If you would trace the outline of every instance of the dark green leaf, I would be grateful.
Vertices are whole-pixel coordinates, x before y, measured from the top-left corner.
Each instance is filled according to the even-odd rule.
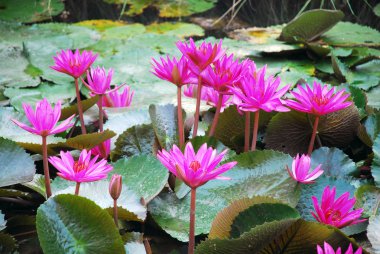
[[[15,252],[17,248],[17,243],[14,237],[10,235],[5,233],[0,232],[0,253],[8,254],[9,253],[15,253]]]
[[[52,197],[39,207],[37,214],[37,230],[42,249],[46,253],[106,253],[125,253],[123,243],[111,216],[93,202],[83,197],[65,194]]]

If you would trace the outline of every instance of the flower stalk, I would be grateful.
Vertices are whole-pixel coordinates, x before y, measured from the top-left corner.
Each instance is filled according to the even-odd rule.
[[[74,78],[75,82],[76,93],[77,103],[79,117],[81,125],[81,128],[82,134],[86,134],[86,129],[84,121],[83,110],[83,109],[80,96],[79,86],[78,82],[78,78]]]
[[[258,110],[255,112],[254,121],[253,135],[251,147],[251,151],[255,151],[256,149],[257,136],[258,132],[259,116],[259,110]]]
[[[189,237],[188,254],[192,254],[194,253],[195,243],[195,220],[196,202],[196,188],[191,188],[191,194],[190,213],[190,224]]]
[[[193,138],[197,136],[197,133],[199,122],[200,104],[202,91],[202,77],[200,74],[198,77],[197,98],[196,99],[196,110],[194,116],[194,126],[192,138],[193,136]]]
[[[313,130],[311,138],[308,149],[308,155],[310,156],[313,150],[314,146],[315,139],[317,134],[318,126],[320,117],[318,116],[316,116],[314,121]]]
[[[250,130],[250,111],[246,111],[245,114],[245,136],[244,134],[245,138],[244,147],[244,152],[247,152],[249,150],[249,146]]]
[[[44,169],[45,185],[46,193],[48,199],[52,194],[50,183],[50,178],[48,162],[47,143],[47,136],[43,135],[42,134],[42,139],[43,165]]]
[[[214,135],[219,118],[221,111],[223,99],[223,94],[219,94],[218,102],[217,104],[216,111],[212,124],[209,134],[210,137],[214,136]]]
[[[114,222],[116,226],[117,228],[118,226],[118,212],[117,203],[117,199],[114,199],[113,202],[113,214]]]
[[[75,193],[75,195],[79,196],[77,195],[79,195],[80,183],[81,182],[76,182]]]
[[[184,146],[185,139],[184,134],[183,117],[181,97],[181,86],[177,86],[177,112],[178,120],[177,118],[178,123],[179,139],[179,144],[181,148]]]
[[[102,104],[103,98],[103,94],[99,94],[98,106],[99,108],[99,131],[102,132],[103,132],[103,115],[104,117],[103,110],[103,102]]]

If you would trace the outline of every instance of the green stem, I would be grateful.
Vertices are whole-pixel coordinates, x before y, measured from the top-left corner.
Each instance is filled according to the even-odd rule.
[[[258,132],[259,116],[259,110],[258,110],[255,112],[254,121],[253,138],[252,137],[251,151],[255,151],[256,149],[257,136]]]
[[[76,93],[77,103],[79,118],[80,118],[81,128],[82,134],[86,134],[86,129],[84,121],[83,110],[83,109],[80,96],[79,86],[78,82],[78,78],[74,78],[75,82]]]
[[[45,185],[46,193],[48,199],[52,194],[50,183],[50,178],[48,162],[47,142],[47,136],[42,136],[42,140],[43,164],[44,169]]]

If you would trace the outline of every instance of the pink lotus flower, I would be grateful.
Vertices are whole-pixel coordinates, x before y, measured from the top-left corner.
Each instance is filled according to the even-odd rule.
[[[121,107],[129,107],[132,101],[132,99],[134,95],[134,91],[131,91],[129,86],[126,85],[121,93],[120,92],[121,89],[117,89],[109,93],[104,97],[103,98],[103,106],[108,107],[112,107],[116,108]]]
[[[216,107],[219,97],[219,93],[212,88],[208,87],[203,87],[202,90],[201,100],[206,101],[208,105],[213,106],[211,107]],[[191,98],[195,98],[195,96],[197,92],[197,85],[194,85],[190,84],[192,85],[187,85],[185,89],[184,90],[184,95],[187,97]],[[223,95],[222,105],[221,110],[221,112],[223,112],[225,108],[233,104],[233,102],[230,95]]]
[[[351,95],[342,90],[336,92],[334,87],[330,88],[326,85],[322,85],[314,80],[312,89],[309,85],[306,85],[306,90],[300,85],[297,87],[299,91],[298,92],[291,92],[297,101],[293,100],[287,100],[286,105],[298,111],[313,114],[319,116],[327,114],[349,107],[353,103],[345,100]]]
[[[334,249],[326,242],[324,242],[324,249],[322,249],[318,244],[317,247],[317,254],[341,254],[341,248],[339,247],[335,253]],[[345,253],[346,254],[362,254],[362,248],[360,247],[355,251],[357,252],[353,252],[352,244],[350,243],[349,247]]]
[[[321,205],[318,204],[318,200],[314,195],[312,198],[314,206],[316,213],[312,212],[311,213],[316,220],[321,223],[330,225],[334,226],[338,228],[342,228],[349,225],[353,225],[365,221],[359,219],[363,211],[362,208],[350,211],[353,207],[356,201],[356,198],[349,199],[349,192],[347,192],[342,195],[335,201],[336,188],[334,187],[330,190],[330,186],[326,186],[322,196]]]
[[[93,94],[103,95],[113,91],[119,88],[119,87],[114,88],[116,89],[110,90],[110,89],[113,73],[113,69],[109,69],[108,74],[105,69],[100,67],[95,67],[97,68],[92,68],[88,71],[87,72],[87,84],[82,78],[82,81],[84,84],[91,92]]]
[[[110,146],[111,148],[111,139],[107,139],[107,140],[97,146],[96,146],[90,150],[92,155],[94,156],[98,156],[104,159],[107,159],[111,151]]]
[[[64,131],[73,126],[73,123],[70,123],[74,116],[74,115],[70,117],[57,126],[56,125],[61,115],[61,103],[58,101],[53,110],[52,107],[45,97],[42,101],[37,102],[35,112],[30,105],[23,103],[23,108],[27,117],[29,121],[33,126],[31,127],[14,119],[11,120],[20,127],[29,132],[42,136],[47,136],[59,133]]]
[[[311,166],[311,161],[309,156],[307,155],[303,155],[300,157],[298,153],[295,159],[294,157],[294,159],[292,165],[292,169],[291,171],[287,165],[286,167],[290,176],[296,181],[306,184],[312,183],[316,182],[314,180],[318,178],[319,176],[323,174],[323,170],[321,170],[321,164],[316,167],[313,171],[309,173]]]
[[[281,98],[288,90],[290,86],[288,85],[277,91],[280,84],[280,78],[276,78],[270,77],[265,79],[266,70],[266,66],[257,72],[246,74],[240,81],[240,86],[231,87],[231,91],[235,97],[234,102],[237,103],[238,110],[255,112],[261,109],[267,112],[276,111],[285,112],[290,110],[283,106],[284,102]]]
[[[195,44],[192,38],[190,38],[189,44],[179,41],[176,43],[177,47],[182,53],[189,61],[189,66],[194,73],[194,74],[198,75],[204,70],[211,64],[218,59],[223,56],[225,51],[222,48],[222,40],[217,44],[213,45],[212,43],[203,42],[198,48]]]
[[[217,168],[216,167],[222,160],[227,151],[225,150],[219,154],[211,147],[207,147],[207,144],[203,144],[195,154],[192,144],[188,141],[183,154],[181,151],[175,144],[169,152],[163,150],[158,152],[157,157],[166,168],[176,176],[186,183],[190,188],[196,188],[204,184],[208,181],[214,179],[229,179],[218,175],[220,175],[233,167],[238,163],[234,161],[224,164]]]
[[[160,63],[154,59],[152,65],[153,65],[153,69],[152,73],[161,79],[166,80],[178,86],[182,86],[182,85],[196,82],[196,80],[191,73],[189,68],[187,58],[183,57],[178,61],[174,56],[172,61],[167,55],[167,59],[160,57],[161,63]]]
[[[56,65],[49,67],[59,72],[65,73],[75,78],[79,78],[82,74],[83,75],[96,59],[98,54],[93,54],[92,51],[88,51],[84,50],[81,54],[77,48],[74,54],[69,48],[65,51],[63,50],[54,57],[53,58]]]
[[[90,182],[100,180],[106,178],[108,173],[114,168],[106,162],[108,161],[102,159],[96,163],[98,155],[91,159],[91,151],[82,150],[79,157],[78,161],[74,161],[74,160],[70,152],[65,152],[61,151],[60,154],[61,158],[55,156],[49,157],[49,162],[60,172],[56,173],[61,177],[65,179],[70,181],[74,181],[78,183],[85,182]]]
[[[229,87],[236,83],[245,73],[248,69],[248,63],[246,60],[239,64],[239,60],[234,60],[232,53],[230,56],[225,55],[221,58],[217,60],[213,63],[213,67],[210,66],[209,65],[201,75],[205,86],[213,87],[218,92],[226,93],[229,91]]]

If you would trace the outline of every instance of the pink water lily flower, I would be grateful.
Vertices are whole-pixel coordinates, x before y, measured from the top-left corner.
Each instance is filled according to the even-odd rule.
[[[113,68],[109,69],[108,74],[105,69],[106,68],[102,68],[98,66],[99,67],[93,68],[89,68],[91,69],[87,71],[87,82],[86,82],[82,79],[83,84],[90,90],[92,94],[104,95],[110,92],[112,92],[119,88],[120,87],[116,87],[116,88],[111,90],[110,88],[113,74]]]
[[[132,91],[130,87],[126,85],[123,89],[116,89],[103,96],[102,100],[103,106],[108,107],[118,108],[121,107],[129,107],[132,101],[134,95],[134,91]]]
[[[330,186],[326,186],[323,192],[320,206],[318,203],[318,199],[313,195],[312,199],[315,211],[311,213],[316,220],[321,223],[330,225],[334,226],[338,228],[342,228],[349,225],[353,225],[367,220],[364,219],[360,220],[361,215],[363,211],[362,208],[351,211],[356,201],[355,197],[349,199],[350,193],[346,192],[337,199],[335,200],[336,189],[334,186],[330,191]]]
[[[30,123],[31,123],[32,127],[25,124],[14,119],[11,120],[20,127],[29,132],[42,136],[47,136],[59,133],[64,131],[73,126],[73,123],[71,123],[72,118],[73,120],[74,115],[70,117],[65,120],[60,124],[56,126],[60,118],[61,114],[61,104],[59,100],[55,105],[53,110],[52,107],[45,97],[44,99],[36,103],[35,112],[32,107],[28,104],[23,103],[23,108],[25,112],[26,116]]]
[[[227,152],[227,149],[217,155],[217,151],[211,147],[207,147],[207,144],[203,144],[199,149],[197,153],[195,153],[191,142],[188,142],[183,153],[181,151],[175,144],[169,152],[163,150],[158,152],[157,157],[168,170],[187,184],[190,188],[196,188],[204,184],[208,181],[214,179],[229,179],[227,178],[218,176],[235,166],[238,162],[229,162],[217,167]]]
[[[181,52],[189,61],[189,66],[194,73],[194,74],[198,75],[210,65],[224,55],[225,51],[222,48],[222,39],[219,43],[215,44],[203,42],[201,44],[198,48],[191,37],[188,44],[180,41],[176,42],[177,47]]]
[[[266,72],[266,66],[265,66],[256,72],[251,72],[246,75],[240,80],[240,86],[231,87],[231,91],[237,99],[233,100],[240,103],[237,106],[239,110],[255,112],[261,109],[267,112],[276,111],[285,112],[290,110],[284,106],[284,102],[281,98],[288,90],[290,86],[288,85],[279,90],[278,89],[280,82],[280,78],[275,78],[271,77],[265,78]]]
[[[335,253],[334,249],[326,242],[324,242],[324,246],[323,250],[318,244],[317,247],[317,254],[341,254],[342,252],[340,246],[336,251]],[[351,243],[350,243],[348,248],[345,253],[346,254],[362,254],[362,249],[360,246],[354,253],[353,248]]]
[[[83,50],[81,54],[77,48],[74,53],[69,49],[65,50],[67,51],[63,50],[54,57],[53,58],[56,65],[49,67],[59,72],[65,73],[75,78],[79,78],[80,76],[84,74],[97,58],[97,54],[93,54],[92,51]]]
[[[161,63],[154,59],[152,59],[152,63],[153,69],[152,73],[158,77],[163,80],[169,81],[177,86],[181,86],[187,84],[197,82],[196,79],[191,72],[188,65],[188,60],[184,57],[180,57],[182,58],[178,61],[174,56],[171,60],[168,55],[166,58],[160,57]]]
[[[208,66],[205,70],[201,75],[205,86],[213,87],[217,92],[228,93],[229,91],[229,86],[233,85],[240,80],[248,69],[248,63],[250,62],[244,61],[240,64],[239,59],[234,60],[233,53],[229,56],[225,55],[221,58],[214,62],[212,66]]]
[[[300,157],[298,153],[297,155],[294,159],[292,165],[292,167],[291,171],[287,165],[286,167],[290,176],[296,181],[306,184],[312,183],[316,182],[314,180],[318,178],[319,176],[323,174],[324,170],[321,170],[321,164],[320,164],[313,170],[309,173],[309,172],[311,168],[311,160],[309,156],[307,155],[301,155]]]
[[[61,177],[67,180],[76,182],[78,183],[95,181],[103,179],[107,177],[108,172],[110,172],[113,168],[106,160],[102,159],[97,162],[99,155],[96,156],[91,159],[91,151],[87,152],[84,148],[80,154],[79,158],[76,162],[70,152],[65,152],[61,151],[60,154],[61,158],[54,156],[49,157],[49,162],[60,172],[56,173]]]
[[[111,139],[107,139],[107,140],[97,146],[96,146],[90,150],[92,155],[94,156],[98,156],[104,159],[107,159],[110,154],[111,150]]]
[[[309,113],[314,115],[321,116],[327,114],[349,107],[353,103],[347,100],[350,95],[349,93],[345,93],[344,88],[338,92],[336,92],[334,87],[330,88],[326,85],[323,85],[315,81],[314,81],[312,87],[308,85],[304,88],[298,84],[298,92],[290,92],[295,98],[297,100],[287,100],[286,102],[287,106],[301,112]]]

